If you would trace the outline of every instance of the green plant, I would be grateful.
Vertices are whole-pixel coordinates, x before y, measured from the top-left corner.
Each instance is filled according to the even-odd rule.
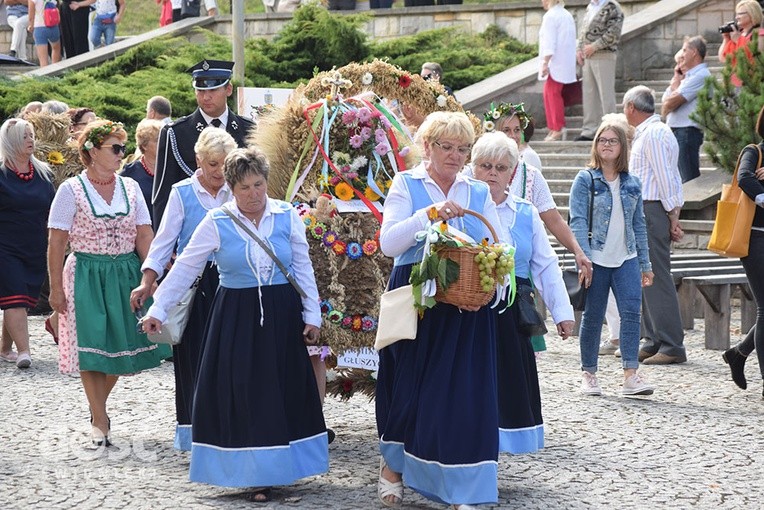
[[[757,35],[755,35],[749,46],[754,62],[749,61],[742,49],[738,51],[735,66],[729,58],[725,63],[720,81],[713,77],[709,77],[704,88],[698,95],[698,103],[693,117],[703,128],[705,136],[704,145],[705,151],[716,165],[730,172],[734,171],[738,155],[744,146],[758,141],[755,126],[756,119],[764,103],[764,54],[758,51]],[[737,74],[743,85],[737,91],[731,80],[732,73]]]

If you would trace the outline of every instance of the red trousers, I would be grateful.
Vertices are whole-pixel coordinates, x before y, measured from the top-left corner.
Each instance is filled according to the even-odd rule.
[[[561,131],[565,126],[564,103],[562,93],[564,84],[556,82],[549,74],[544,84],[543,93],[543,99],[545,110],[547,125],[548,129],[554,131]]]

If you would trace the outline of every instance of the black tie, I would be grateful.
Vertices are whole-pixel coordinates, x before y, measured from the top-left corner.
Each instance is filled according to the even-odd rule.
[[[220,128],[222,124],[222,123],[219,118],[214,118],[216,119],[212,119],[211,123],[213,127]]]

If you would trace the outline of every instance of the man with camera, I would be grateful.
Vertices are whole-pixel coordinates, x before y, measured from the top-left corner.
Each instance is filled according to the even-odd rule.
[[[736,65],[736,54],[739,49],[743,49],[747,58],[753,63],[753,56],[749,47],[753,30],[761,25],[763,16],[761,7],[757,0],[742,0],[737,3],[735,10],[735,20],[719,27],[719,31],[723,37],[723,41],[719,49],[718,56],[720,62],[725,63],[727,59],[731,59],[732,65]],[[733,85],[738,88],[743,84],[737,75],[733,73],[731,80]]]
[[[697,95],[703,87],[706,79],[711,74],[704,62],[706,51],[706,42],[702,36],[695,36],[686,39],[679,55],[679,60],[674,70],[674,75],[669,86],[663,94],[661,113],[666,119],[666,123],[672,130],[677,140],[679,148],[679,156],[678,165],[683,183],[700,176],[699,153],[703,141],[704,135],[698,124],[690,118],[697,105]]]

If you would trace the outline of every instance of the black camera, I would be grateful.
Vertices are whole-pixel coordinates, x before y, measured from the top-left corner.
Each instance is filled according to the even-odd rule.
[[[732,21],[727,23],[719,27],[718,30],[720,34],[730,33],[737,29],[739,30],[739,26],[738,28],[736,21]]]

